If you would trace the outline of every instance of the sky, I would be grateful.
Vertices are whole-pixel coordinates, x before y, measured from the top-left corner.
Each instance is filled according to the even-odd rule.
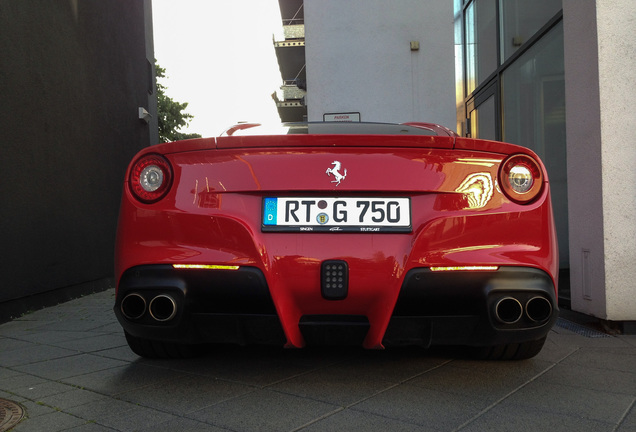
[[[166,94],[177,102],[188,102],[185,112],[195,115],[189,126],[181,131],[198,133],[205,137],[218,135],[227,128],[240,121],[276,123],[280,121],[271,94],[279,89],[282,82],[272,42],[273,34],[281,35],[282,29],[278,0],[252,0],[230,1],[208,0],[153,0],[152,4],[155,58],[160,66],[166,69],[167,78],[160,81],[167,87]]]

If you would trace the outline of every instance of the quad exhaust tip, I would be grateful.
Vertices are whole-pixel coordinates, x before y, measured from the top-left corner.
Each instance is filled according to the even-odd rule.
[[[500,323],[507,324],[513,324],[519,321],[523,314],[523,307],[521,303],[516,299],[512,297],[504,297],[497,302],[495,308],[495,316]]]
[[[156,321],[163,322],[168,321],[174,318],[176,314],[177,310],[177,306],[175,301],[172,297],[168,295],[163,294],[155,297],[153,299],[150,303],[149,310],[151,315]]]
[[[144,296],[138,293],[130,293],[122,300],[120,308],[123,316],[127,319],[133,321],[139,320],[143,318],[148,311],[153,319],[158,322],[166,322],[171,320],[177,315],[177,304],[175,300],[172,296],[165,294],[161,294],[154,297],[148,304]]]
[[[526,314],[531,321],[536,322],[543,322],[549,319],[552,314],[552,306],[550,302],[544,297],[537,296],[528,300],[525,307]]]
[[[547,298],[540,296],[535,296],[531,298],[523,306],[520,301],[513,297],[508,296],[500,299],[495,305],[494,314],[496,319],[501,323],[507,325],[515,324],[525,316],[531,323],[544,323],[551,317],[553,310],[552,304]]]
[[[135,293],[131,293],[126,296],[122,301],[121,306],[121,311],[124,317],[130,320],[136,320],[142,318],[146,311],[146,301],[144,297],[139,294]]]

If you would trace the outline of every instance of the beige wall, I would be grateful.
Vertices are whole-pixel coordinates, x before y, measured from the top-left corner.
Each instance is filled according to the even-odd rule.
[[[636,84],[636,3],[632,0],[563,0],[567,131],[568,178],[572,309],[602,318],[615,321],[636,320],[636,191],[636,147],[634,143],[636,127],[636,111],[630,104]]]
[[[636,3],[632,0],[597,0],[597,28],[599,44],[600,117],[601,121],[604,236],[605,242],[605,271],[606,297],[608,320],[636,320],[636,111],[633,100],[636,87]]]

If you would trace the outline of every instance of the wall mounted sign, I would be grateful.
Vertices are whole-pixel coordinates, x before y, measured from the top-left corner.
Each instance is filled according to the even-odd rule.
[[[350,112],[348,113],[329,113],[323,114],[323,121],[328,122],[360,122],[360,112]]]

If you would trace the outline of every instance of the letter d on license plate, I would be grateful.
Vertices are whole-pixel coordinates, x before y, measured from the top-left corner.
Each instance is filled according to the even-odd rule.
[[[411,232],[411,218],[410,197],[381,197],[375,198],[361,197],[267,197],[263,201],[263,212],[262,227],[263,231],[282,231],[295,232],[306,231],[329,232]]]

